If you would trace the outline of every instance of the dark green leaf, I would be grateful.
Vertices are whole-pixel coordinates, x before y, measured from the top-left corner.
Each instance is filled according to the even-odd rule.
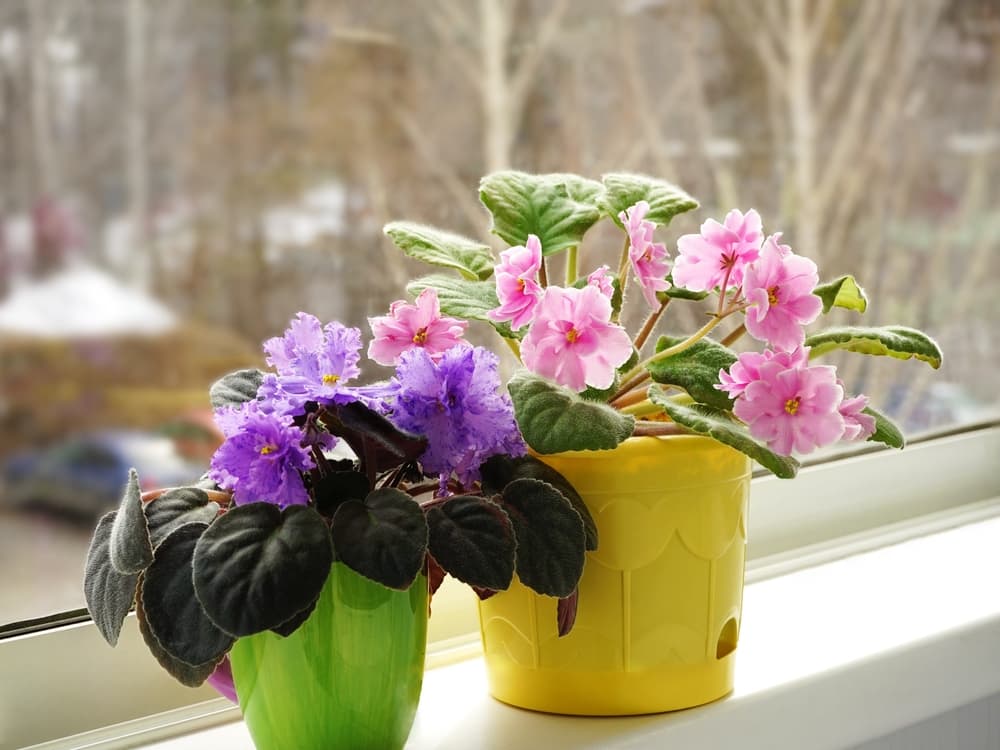
[[[491,231],[513,246],[524,246],[529,235],[534,234],[540,239],[543,255],[548,256],[570,247],[578,246],[586,232],[600,217],[597,201],[603,188],[600,183],[570,174],[549,174],[537,175],[514,171],[502,171],[488,175],[480,182],[480,199],[494,217]]]
[[[623,226],[619,218],[619,213],[643,200],[649,203],[650,207],[645,219],[660,225],[667,225],[675,215],[698,208],[698,202],[680,188],[670,183],[643,175],[626,173],[613,173],[605,175],[602,179],[605,191],[599,202],[602,211],[613,219],[619,226]]]
[[[575,393],[534,374],[522,371],[514,375],[508,384],[518,424],[525,440],[532,449],[541,454],[555,453],[571,450],[596,450],[613,448],[632,434],[635,419],[617,411],[606,404],[585,400]]]
[[[374,465],[364,467],[377,474],[418,458],[426,448],[426,438],[415,436],[400,430],[385,417],[359,402],[352,402],[345,404],[327,406],[323,416],[323,422],[332,434],[342,437],[362,461],[374,461]]]
[[[681,287],[674,286],[673,282],[672,275],[668,275],[667,279],[671,285],[667,290],[661,292],[657,292],[658,299],[665,297],[695,301],[703,300],[709,296],[709,292],[705,291],[694,291]]]
[[[227,374],[213,384],[210,389],[210,401],[213,408],[238,405],[256,399],[257,391],[263,380],[264,373],[256,369],[244,369]]]
[[[112,565],[110,555],[110,542],[114,523],[117,512],[113,511],[101,517],[94,532],[86,558],[84,582],[85,601],[89,612],[100,633],[111,646],[116,645],[124,620],[134,600],[138,578],[138,574],[123,574]]]
[[[332,535],[337,558],[358,573],[389,588],[403,590],[409,588],[423,567],[428,540],[427,524],[419,504],[407,494],[395,488],[383,488],[370,493],[363,502],[352,500],[343,503],[337,510],[333,520]]]
[[[142,588],[142,605],[149,629],[158,644],[172,657],[192,667],[218,661],[233,646],[233,638],[215,625],[204,612],[196,596],[192,579],[192,559],[199,540],[209,527],[205,524],[191,523],[176,529],[157,547],[156,561],[144,572]]]
[[[480,467],[484,494],[500,494],[508,484],[516,479],[529,478],[544,481],[556,488],[571,504],[580,515],[585,529],[587,550],[596,550],[598,543],[598,533],[595,521],[579,493],[562,474],[533,456],[513,457],[498,454],[491,457]]]
[[[190,523],[210,524],[220,512],[220,506],[209,498],[205,491],[196,487],[185,487],[167,491],[145,506],[145,513],[153,546],[157,547],[168,535],[181,526]]]
[[[709,338],[704,338],[682,352],[652,363],[648,368],[653,380],[658,383],[677,386],[683,389],[696,401],[726,410],[732,409],[733,401],[725,392],[717,390],[714,386],[719,382],[719,371],[728,369],[737,359],[736,353]],[[660,352],[685,340],[683,337],[661,336],[656,345],[656,351]]]
[[[371,487],[366,476],[358,471],[334,471],[322,477],[314,486],[314,496],[316,500],[316,508],[324,516],[332,518],[340,505],[349,500],[363,501],[370,491]]]
[[[256,502],[232,508],[216,520],[202,536],[195,549],[193,578],[195,591],[206,613],[219,628],[238,637],[280,626],[316,600],[326,580],[333,558],[333,549],[327,524],[318,512],[306,506],[291,506],[282,511],[270,503]]]
[[[540,594],[562,598],[570,596],[576,589],[583,571],[586,537],[581,516],[561,493],[548,483],[533,479],[517,479],[507,485],[502,494],[502,506],[511,519],[517,541],[516,568],[520,581]]]
[[[456,496],[427,510],[427,520],[429,528],[429,551],[438,564],[448,573],[462,582],[481,589],[502,590],[509,586],[514,574],[516,541],[510,519],[498,505],[482,497],[470,496]]]
[[[110,539],[109,552],[112,565],[122,574],[138,573],[147,568],[153,561],[153,548],[143,509],[138,476],[134,468],[129,471],[128,482],[113,525]]]
[[[868,327],[842,327],[826,329],[806,338],[805,346],[811,347],[810,357],[814,358],[832,350],[842,349],[865,354],[889,356],[900,359],[916,358],[928,363],[934,370],[941,366],[942,353],[935,341],[921,331],[902,326]]]
[[[834,306],[852,310],[862,313],[866,311],[868,301],[865,291],[856,281],[853,276],[845,275],[831,282],[821,284],[813,290],[813,294],[820,297],[823,302],[823,313],[828,313]]]
[[[426,288],[436,289],[442,313],[468,320],[479,320],[489,323],[503,336],[509,338],[521,338],[525,331],[515,334],[508,323],[496,323],[488,318],[487,313],[499,306],[494,281],[471,281],[444,274],[433,274],[410,282],[407,286],[407,292],[415,297]]]
[[[724,411],[703,404],[681,405],[672,402],[659,386],[650,386],[649,393],[650,400],[665,410],[674,422],[700,434],[706,435],[747,455],[780,478],[794,478],[800,465],[796,459],[775,453],[751,436],[746,426]]]
[[[285,622],[278,626],[271,628],[271,631],[283,637],[287,637],[297,630],[309,617],[315,609],[319,597],[315,600],[304,609]]]
[[[903,434],[899,427],[895,424],[886,416],[873,408],[868,407],[862,410],[862,412],[874,418],[876,426],[875,432],[868,439],[868,441],[879,442],[891,447],[901,449],[905,447],[906,442]]]
[[[427,263],[457,270],[464,277],[470,280],[485,280],[491,276],[496,262],[489,246],[464,237],[431,227],[409,222],[394,222],[385,226],[384,231],[403,252],[409,256]]]

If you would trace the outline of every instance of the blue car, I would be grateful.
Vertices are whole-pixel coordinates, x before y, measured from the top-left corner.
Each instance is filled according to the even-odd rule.
[[[14,455],[5,463],[0,488],[0,503],[7,507],[50,509],[89,520],[117,507],[126,485],[130,466],[137,469],[143,490],[189,484],[198,480],[204,469],[184,459],[177,451],[174,443],[169,437],[141,432],[121,431],[107,431],[73,436],[42,450]]]

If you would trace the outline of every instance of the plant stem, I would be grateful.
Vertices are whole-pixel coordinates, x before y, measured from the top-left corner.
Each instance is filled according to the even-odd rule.
[[[625,414],[630,414],[636,417],[642,417],[662,413],[662,408],[654,404],[647,399],[643,399],[642,401],[619,409],[619,411]]]
[[[567,250],[566,267],[566,286],[569,287],[573,285],[577,278],[578,270],[578,246],[572,246]]]
[[[653,355],[640,363],[626,374],[623,379],[629,390],[637,384],[630,381],[644,375],[649,365],[680,353],[691,347],[707,335],[720,323],[724,316],[714,315],[705,325],[689,338],[663,350]],[[637,382],[643,382],[644,377]]]
[[[634,346],[637,351],[641,351],[649,336],[671,300],[671,297],[666,297],[659,308],[651,312],[644,323],[634,342]]]
[[[720,343],[724,346],[729,346],[742,337],[746,332],[745,322],[743,323],[725,336]]]
[[[542,255],[539,271],[539,284],[543,289],[548,286],[547,272],[547,268],[546,261],[544,255]]]
[[[647,398],[646,389],[639,388],[635,388],[624,393],[611,401],[609,405],[616,409],[621,409],[641,402]]]
[[[518,341],[512,338],[504,337],[502,336],[503,341],[507,344],[519,362],[521,362],[520,349]]]
[[[646,436],[677,435],[690,434],[688,430],[675,423],[669,422],[645,421],[638,421],[635,426],[633,433],[634,437]]]
[[[717,317],[721,318],[725,305],[726,294],[729,281],[734,265],[730,265],[727,269],[722,286],[721,285],[719,302],[716,313]]]

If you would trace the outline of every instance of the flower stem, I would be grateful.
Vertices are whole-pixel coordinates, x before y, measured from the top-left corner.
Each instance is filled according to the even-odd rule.
[[[675,423],[669,422],[647,421],[638,421],[635,426],[633,433],[633,437],[648,436],[677,435],[690,434],[688,430]]]
[[[569,287],[573,285],[577,278],[578,272],[578,246],[572,246],[567,250],[566,267],[566,286]]]
[[[663,411],[661,407],[657,406],[647,399],[643,399],[642,401],[625,407],[619,408],[619,411],[625,414],[630,414],[636,417],[642,417],[660,413]]]
[[[720,343],[724,346],[729,346],[742,337],[746,332],[745,322],[743,323],[725,336]]]
[[[519,363],[521,360],[519,342],[515,339],[503,336],[501,337],[511,350]]]
[[[727,290],[729,281],[734,267],[732,263],[727,269],[720,291],[720,295],[719,302],[716,313],[717,317],[721,318],[724,310]]]
[[[544,255],[542,255],[539,271],[539,283],[542,288],[548,287],[547,269],[546,262]]]
[[[620,409],[640,403],[647,398],[646,389],[640,388],[635,388],[624,393],[613,400],[609,403],[613,408]]]
[[[671,300],[671,297],[666,297],[659,308],[651,312],[644,323],[634,342],[634,346],[637,351],[641,351],[649,336]]]
[[[714,315],[705,325],[689,338],[659,352],[641,362],[623,377],[624,384],[620,392],[628,386],[628,391],[638,383],[630,382],[644,375],[649,365],[685,351],[706,336],[720,323],[724,316]]]

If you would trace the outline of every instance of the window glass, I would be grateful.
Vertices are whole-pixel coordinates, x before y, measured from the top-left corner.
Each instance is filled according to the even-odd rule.
[[[807,2],[803,0],[480,0],[368,0],[129,0],[125,2],[6,0],[0,12],[0,567],[20,572],[0,586],[0,625],[82,607],[80,578],[89,535],[97,516],[115,506],[129,466],[137,466],[146,488],[197,478],[220,440],[208,410],[207,386],[230,369],[260,364],[260,340],[280,333],[298,309],[367,329],[366,318],[383,312],[419,268],[404,262],[380,230],[391,219],[417,220],[486,239],[489,219],[475,197],[478,178],[490,170],[573,171],[595,178],[612,169],[644,172],[678,182],[703,204],[659,233],[668,247],[707,218],[754,206],[797,252],[817,260],[824,280],[852,272],[871,296],[866,324],[906,323],[934,334],[947,355],[938,373],[918,363],[842,357],[848,391],[866,393],[912,435],[996,415],[1000,274],[1000,5],[966,0]],[[581,249],[581,269],[605,261],[596,248],[610,237],[596,232]],[[702,313],[678,307],[666,326],[691,331]]]

